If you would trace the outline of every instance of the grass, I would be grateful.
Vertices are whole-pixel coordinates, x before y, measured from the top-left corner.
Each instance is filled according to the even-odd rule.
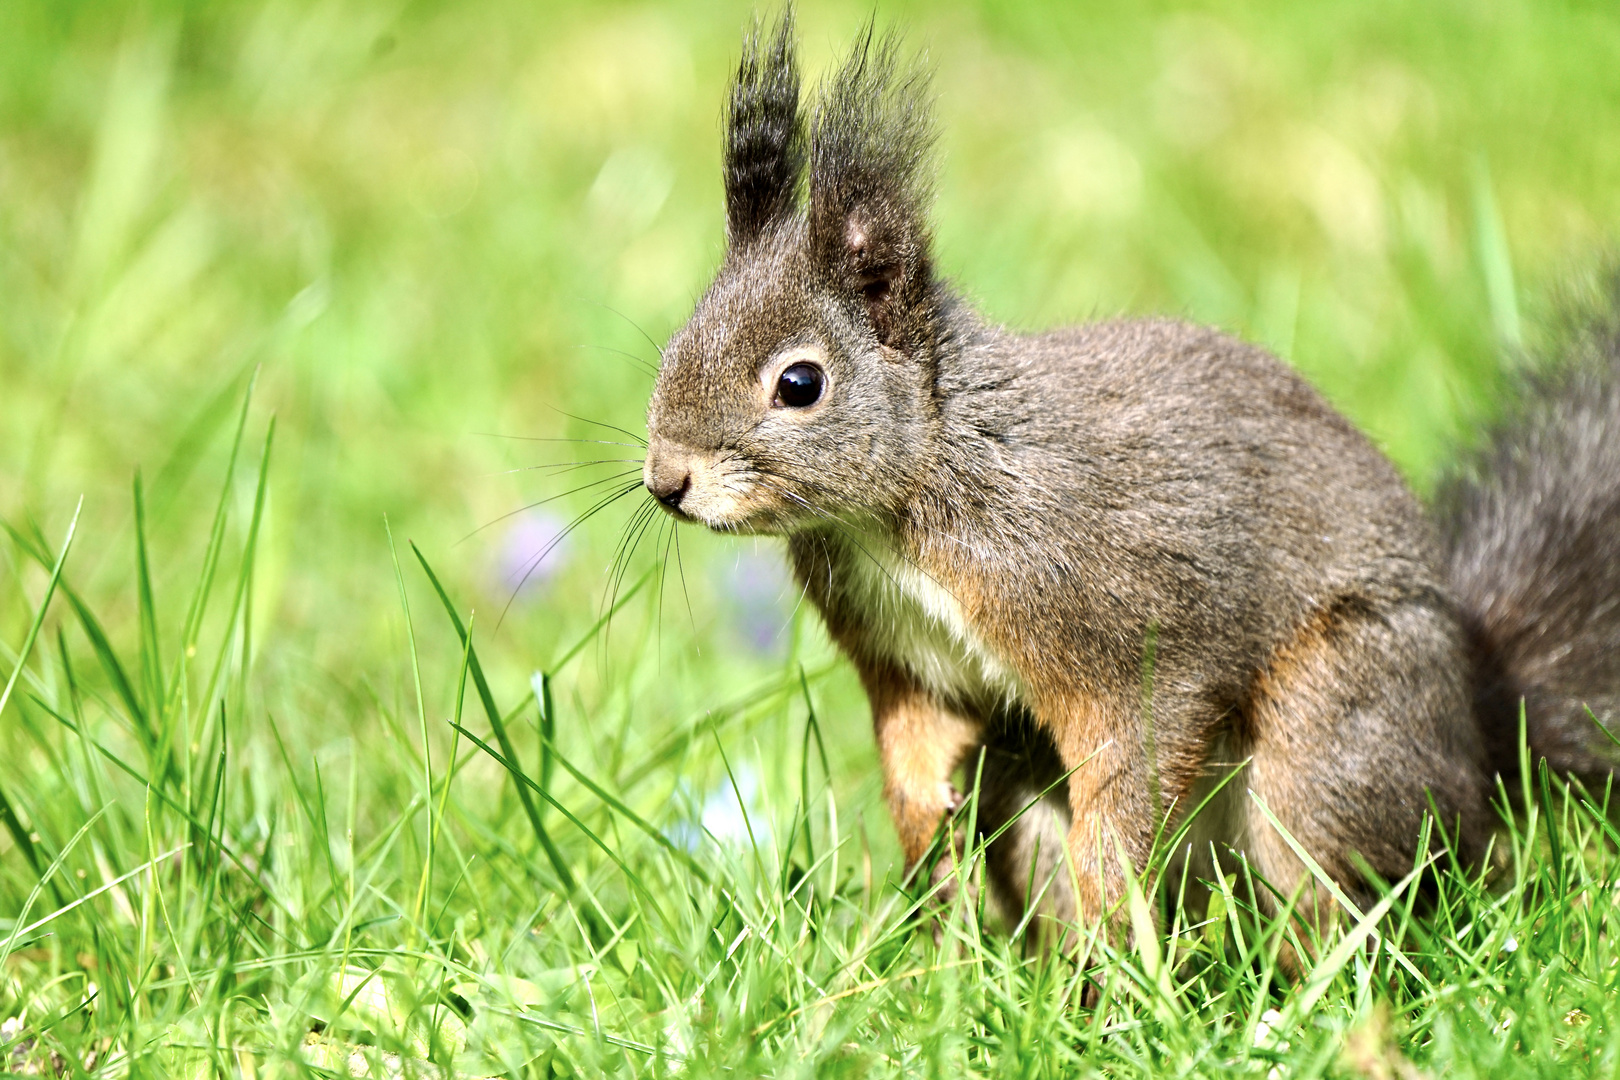
[[[1222,882],[1211,920],[1186,926],[1168,895],[1134,897],[1134,918],[1168,917],[1126,954],[1093,949],[1102,1005],[1079,1008],[1080,973],[958,910],[937,946],[899,872],[858,687],[784,580],[774,550],[658,527],[621,550],[631,499],[596,513],[516,586],[540,548],[632,467],[649,362],[703,285],[721,246],[716,117],[746,5],[399,5],[370,0],[80,6],[23,0],[0,8],[0,802],[0,1068],[98,1075],[372,1075],[850,1074],[1361,1076],[1613,1075],[1620,1053],[1613,929],[1620,849],[1604,792],[1569,790],[1555,777],[1513,793],[1490,886],[1441,864],[1422,913],[1397,886],[1297,983],[1276,974],[1284,927],[1243,915],[1244,881]],[[938,209],[940,259],[990,316],[1028,328],[1123,311],[1180,313],[1267,342],[1379,440],[1420,490],[1498,399],[1502,372],[1540,341],[1564,285],[1591,269],[1619,223],[1620,20],[1599,3],[1210,3],[892,5],[938,64],[945,153]],[[823,69],[868,8],[828,1],[801,10],[807,67]]]

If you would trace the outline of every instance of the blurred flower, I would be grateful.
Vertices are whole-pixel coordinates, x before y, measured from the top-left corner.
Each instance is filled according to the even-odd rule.
[[[516,601],[523,601],[540,595],[544,586],[566,566],[571,552],[571,545],[565,536],[567,521],[545,510],[528,510],[513,516],[505,522],[498,546],[495,570],[498,579],[494,584],[495,591]]]
[[[797,595],[782,555],[778,549],[757,547],[740,551],[733,564],[730,574],[722,578],[720,585],[736,614],[736,628],[745,645],[759,654],[779,653],[786,645],[793,603]]]
[[[707,834],[723,845],[748,844],[751,839],[762,846],[772,844],[774,837],[769,818],[760,805],[760,785],[757,771],[752,765],[742,764],[734,768],[735,782],[729,773],[704,797],[700,806],[693,805],[693,815],[668,827],[665,832],[671,841],[689,851],[696,851]],[[676,799],[691,805],[696,803],[691,788],[683,781]]]

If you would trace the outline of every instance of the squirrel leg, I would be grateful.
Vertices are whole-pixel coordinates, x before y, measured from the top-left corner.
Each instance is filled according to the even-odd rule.
[[[946,708],[906,676],[891,670],[862,672],[873,711],[874,726],[884,777],[884,793],[902,846],[908,870],[913,870],[929,849],[942,819],[960,805],[961,796],[952,785],[952,774],[982,740],[982,724]]]
[[[1309,954],[1345,913],[1325,885],[1316,880],[1260,808],[1256,796],[1362,912],[1376,900],[1349,857],[1353,851],[1387,881],[1398,880],[1412,869],[1424,817],[1432,804],[1442,812],[1434,843],[1448,836],[1465,863],[1478,856],[1489,828],[1485,774],[1464,677],[1467,670],[1451,614],[1418,601],[1369,610],[1344,607],[1318,615],[1277,651],[1257,681],[1245,718],[1249,747],[1244,847],[1251,864],[1282,897],[1294,897],[1298,936]],[[1302,958],[1286,946],[1280,962],[1298,974]],[[1259,890],[1258,903],[1276,909],[1272,895]]]
[[[1122,909],[1127,864],[1133,874],[1147,874],[1156,817],[1149,763],[1142,753],[1135,715],[1125,710],[1111,710],[1102,703],[1085,703],[1069,711],[1062,724],[1050,724],[1068,780],[1070,823],[1065,845],[1065,873],[1069,876],[1076,916],[1083,927],[1105,922],[1104,930],[1119,943],[1129,939],[1128,914]]]
[[[987,876],[998,908],[1010,927],[1025,926],[1032,941],[1054,938],[1075,922],[1076,914],[1073,888],[1064,853],[1071,817],[1063,769],[1049,734],[1034,727],[1027,717],[1018,717],[988,738],[982,772],[977,824],[981,836],[997,836],[986,851]]]

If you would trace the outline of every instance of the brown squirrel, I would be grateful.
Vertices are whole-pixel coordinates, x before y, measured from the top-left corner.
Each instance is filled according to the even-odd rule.
[[[1357,858],[1388,881],[1412,869],[1426,812],[1463,861],[1480,859],[1493,827],[1495,776],[1517,773],[1519,702],[1525,702],[1530,750],[1563,771],[1607,773],[1611,760],[1585,707],[1608,724],[1620,703],[1620,336],[1603,337],[1588,357],[1534,383],[1516,419],[1495,432],[1477,467],[1449,481],[1431,518],[1388,461],[1291,369],[1262,350],[1205,328],[1162,319],[1113,321],[1026,336],[984,322],[934,272],[927,215],[932,124],[927,73],[869,30],[807,108],[801,105],[790,13],[746,42],[725,119],[726,258],[688,323],[669,340],[649,407],[644,485],[673,516],[723,532],[785,536],[795,575],[858,672],[871,703],[888,802],[908,864],[920,861],[961,799],[952,774],[967,763],[981,784],[976,824],[984,837],[1013,822],[985,854],[991,892],[1015,921],[1036,894],[1041,915],[1097,923],[1122,895],[1122,858],[1143,869],[1161,824],[1174,825],[1219,786],[1193,828],[1192,851],[1236,851],[1320,927],[1334,905],[1260,809],[1261,801],[1350,897],[1370,899]]]

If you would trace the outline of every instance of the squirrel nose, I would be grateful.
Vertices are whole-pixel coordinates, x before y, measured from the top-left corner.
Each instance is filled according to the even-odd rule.
[[[691,474],[684,470],[674,472],[649,476],[646,481],[646,486],[658,501],[671,509],[678,509],[682,500],[691,487]]]

